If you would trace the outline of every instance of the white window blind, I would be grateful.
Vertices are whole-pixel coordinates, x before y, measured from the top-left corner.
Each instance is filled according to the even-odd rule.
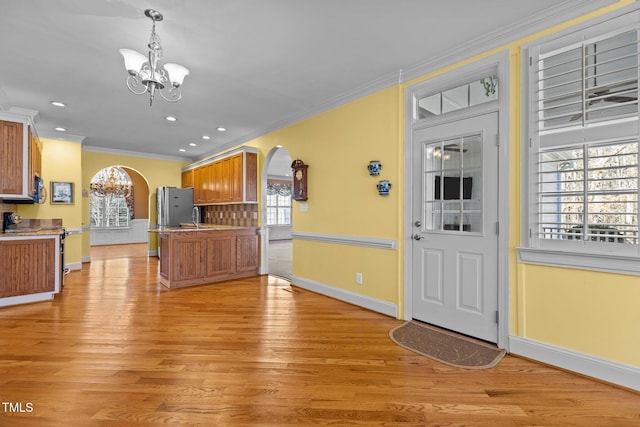
[[[638,253],[638,201],[639,197],[638,152],[638,83],[640,79],[638,30],[636,25],[632,28],[622,28],[563,46],[557,41],[552,43],[555,47],[547,50],[542,46],[532,58],[531,79],[533,100],[531,161],[532,167],[533,196],[531,235],[541,246],[559,249],[562,244],[570,251],[603,252],[616,251]]]
[[[637,119],[638,111],[638,30],[632,30],[576,44],[540,55],[537,59],[537,127],[541,134],[568,127],[583,127],[605,121],[619,120],[627,118]]]

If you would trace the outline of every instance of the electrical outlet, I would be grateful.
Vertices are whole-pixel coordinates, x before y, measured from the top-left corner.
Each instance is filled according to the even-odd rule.
[[[364,284],[363,283],[363,277],[362,273],[358,272],[356,274],[356,283],[360,285]]]

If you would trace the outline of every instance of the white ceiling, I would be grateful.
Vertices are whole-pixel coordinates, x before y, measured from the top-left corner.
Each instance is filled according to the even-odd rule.
[[[67,135],[79,136],[88,149],[117,150],[193,160],[237,144],[361,94],[402,80],[400,71],[434,67],[434,61],[467,47],[481,50],[500,42],[503,31],[523,34],[601,6],[606,0],[181,0],[0,0],[0,107],[5,110],[15,107],[38,111],[36,126],[40,136],[53,137],[57,126],[67,128]],[[165,17],[156,27],[164,48],[164,61],[185,65],[190,71],[183,85],[183,100],[171,104],[158,97],[150,108],[148,97],[130,94],[125,85],[126,72],[118,49],[125,47],[145,52],[152,22],[143,15],[146,8],[158,9]],[[52,100],[66,102],[66,109],[49,105]],[[168,114],[179,118],[175,124],[163,120]],[[224,133],[214,130],[220,125],[228,129]],[[211,135],[209,142],[201,139],[203,134]]]

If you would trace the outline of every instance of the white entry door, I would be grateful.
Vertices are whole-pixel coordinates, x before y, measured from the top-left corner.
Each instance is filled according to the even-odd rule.
[[[413,134],[413,222],[412,259],[413,265],[412,304],[413,318],[488,341],[497,342],[498,274],[498,150],[497,141],[498,113],[490,113],[453,122],[416,130]]]

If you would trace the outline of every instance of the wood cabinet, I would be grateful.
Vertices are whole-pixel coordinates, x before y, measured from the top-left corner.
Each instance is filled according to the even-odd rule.
[[[0,194],[5,195],[19,195],[23,193],[23,183],[25,171],[24,164],[25,148],[23,144],[23,123],[6,121],[0,120]]]
[[[183,188],[185,180],[185,173],[193,171],[194,203],[199,205],[214,204],[257,202],[257,153],[243,150],[242,151],[197,167],[183,171]]]
[[[206,203],[205,180],[207,178],[205,175],[205,168],[201,167],[194,170],[194,204],[202,204]]]
[[[259,237],[255,228],[245,229],[202,229],[187,231],[160,232],[159,236],[160,256],[160,282],[170,288],[176,288],[207,284],[239,278],[257,275],[259,268]]]
[[[41,144],[38,137],[34,133],[30,127],[29,129],[28,135],[29,139],[29,176],[32,177],[37,176],[42,177],[42,149]]]
[[[194,186],[194,171],[195,170],[192,169],[185,171],[182,172],[182,176],[181,183],[182,188],[193,188]]]
[[[35,193],[35,176],[41,177],[42,152],[40,142],[28,120],[10,119],[4,119],[0,116],[0,198],[9,199],[31,199]]]
[[[2,271],[2,278],[0,282],[0,306],[39,301],[52,299],[55,293],[59,292],[61,284],[61,268],[60,235],[55,235],[42,236],[3,237],[0,241],[0,271]]]

